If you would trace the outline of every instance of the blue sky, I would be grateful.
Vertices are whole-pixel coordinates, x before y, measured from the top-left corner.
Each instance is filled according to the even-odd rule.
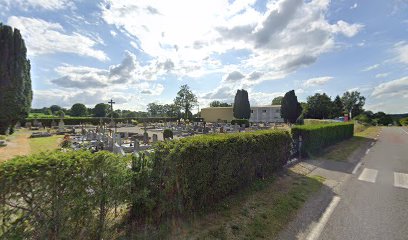
[[[112,97],[121,109],[144,110],[149,102],[171,103],[181,85],[188,84],[198,97],[201,108],[205,107],[213,100],[231,102],[237,89],[248,89],[251,105],[270,104],[273,98],[293,89],[301,101],[317,92],[324,92],[333,97],[349,90],[359,90],[367,99],[365,109],[390,113],[408,113],[408,0],[337,1],[319,0],[282,0],[274,1],[252,0],[175,0],[171,1],[105,0],[101,1],[73,0],[1,0],[0,5],[0,21],[20,29],[25,40],[32,65],[32,77],[34,93],[33,107],[49,106],[53,104],[69,107],[74,103],[81,102],[91,107],[100,102],[106,102]]]

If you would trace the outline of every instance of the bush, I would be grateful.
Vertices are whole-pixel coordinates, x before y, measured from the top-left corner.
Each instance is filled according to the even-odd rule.
[[[63,119],[65,125],[75,125],[86,124],[99,125],[102,118],[102,122],[106,124],[110,123],[111,119],[108,117],[103,118],[97,117],[67,117]],[[118,123],[119,122],[124,122],[122,123],[137,121],[138,123],[143,122],[157,122],[161,120],[168,122],[170,121],[174,121],[178,120],[175,118],[153,117],[151,118],[114,118],[114,121]],[[40,122],[45,126],[51,126],[51,122],[53,121],[57,123],[60,121],[60,118],[52,117],[54,118],[26,118],[24,122],[23,120],[21,123],[23,127],[24,126],[26,122],[31,122],[33,124],[34,120],[36,119]]]
[[[330,124],[311,125],[295,126],[292,129],[292,138],[297,139],[302,135],[302,154],[310,155],[311,154],[315,154],[321,151],[321,149],[339,142],[352,137],[354,133],[354,123],[332,123]]]
[[[163,132],[163,138],[165,139],[169,139],[171,138],[172,140],[173,136],[173,133],[171,129],[165,129]]]
[[[238,124],[240,126],[242,126],[242,124],[245,124],[245,127],[249,127],[250,125],[249,120],[247,119],[235,119],[231,121],[232,126],[233,125]]]
[[[157,203],[155,216],[165,216],[182,214],[206,209],[229,194],[240,189],[257,179],[267,177],[287,163],[290,154],[291,144],[291,137],[287,131],[271,130],[231,134],[217,134],[196,136],[172,141],[160,142],[153,147],[154,151],[152,155],[152,180],[153,184],[152,197]]]
[[[51,152],[22,157],[18,157],[0,164],[0,221],[2,225],[0,229],[0,239],[112,239],[115,233],[112,229],[113,223],[117,222],[119,215],[113,209],[126,210],[130,197],[130,183],[131,171],[128,167],[130,160],[108,152],[100,152],[93,154],[88,151],[74,151],[66,153],[58,152]]]
[[[404,118],[403,118],[399,120],[399,121],[402,126],[408,126],[408,117]]]

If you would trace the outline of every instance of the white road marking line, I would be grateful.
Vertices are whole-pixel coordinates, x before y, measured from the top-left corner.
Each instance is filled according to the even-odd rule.
[[[361,160],[355,167],[353,171],[352,170],[352,174],[356,174],[356,173],[360,167],[362,163]]]
[[[314,240],[318,239],[320,235],[328,221],[331,215],[338,204],[340,200],[340,197],[336,196],[334,196],[328,207],[326,209],[324,213],[319,220],[319,221],[309,234],[306,239],[309,240]]]
[[[403,128],[401,128],[406,134],[408,134],[407,130],[406,132]]]
[[[367,149],[365,153],[367,155],[370,151],[370,149]]]
[[[358,179],[359,180],[374,183],[376,182],[376,179],[378,174],[378,170],[365,168],[364,169],[360,175]]]
[[[408,174],[401,173],[395,172],[394,173],[394,186],[397,187],[404,188],[408,189]]]

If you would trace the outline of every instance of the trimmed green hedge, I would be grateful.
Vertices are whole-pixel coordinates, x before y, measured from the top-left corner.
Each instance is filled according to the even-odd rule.
[[[315,125],[308,125],[294,126],[291,131],[293,138],[297,140],[302,135],[302,154],[310,155],[311,154],[315,154],[319,152],[324,148],[349,138],[353,137],[354,131],[354,123],[334,123]]]
[[[206,209],[231,193],[238,190],[259,178],[267,177],[287,163],[290,154],[291,144],[291,136],[287,131],[271,130],[232,134],[224,134],[204,135],[164,142],[160,142],[154,146],[154,152],[151,159],[153,164],[152,173],[154,187],[152,194],[157,204],[156,211],[158,216],[176,215]]]
[[[88,124],[97,125],[101,122],[101,118],[103,123],[110,123],[111,119],[106,117],[105,118],[93,117],[69,117],[63,119],[65,125],[71,125]],[[176,121],[179,119],[177,118],[151,117],[153,118],[113,118],[116,123],[120,122],[124,123],[128,122],[132,123],[132,120],[136,120],[138,122],[158,122],[162,121],[163,122]],[[50,127],[53,120],[58,125],[60,118],[26,118],[25,121],[21,122],[22,126],[24,126],[26,122],[31,122],[33,125],[33,123],[35,119],[40,122],[44,125]]]
[[[108,152],[100,152],[93,154],[87,151],[64,152],[48,152],[36,155],[18,157],[4,162],[0,164],[0,239],[112,239],[115,232],[114,223],[122,219],[123,210],[127,210],[128,203],[132,197],[131,188],[132,171],[129,167],[132,161],[130,157],[125,158]]]
[[[249,127],[250,125],[250,123],[248,119],[233,119],[231,122],[232,125],[239,124],[237,125],[242,126],[242,124],[245,124],[245,127]]]

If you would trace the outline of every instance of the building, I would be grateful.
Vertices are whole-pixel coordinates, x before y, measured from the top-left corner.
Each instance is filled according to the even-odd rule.
[[[201,117],[204,118],[204,121],[209,122],[230,122],[234,119],[233,116],[233,108],[231,107],[211,107],[207,108],[202,108],[201,111]]]
[[[251,115],[249,121],[252,122],[283,122],[280,113],[280,105],[266,105],[264,106],[255,106],[251,107]],[[233,114],[233,107],[210,107],[201,109],[201,117],[207,122],[230,122],[234,119]]]
[[[250,122],[284,122],[284,121],[281,116],[280,111],[280,105],[267,105],[263,106],[257,106],[251,107],[251,111]]]

